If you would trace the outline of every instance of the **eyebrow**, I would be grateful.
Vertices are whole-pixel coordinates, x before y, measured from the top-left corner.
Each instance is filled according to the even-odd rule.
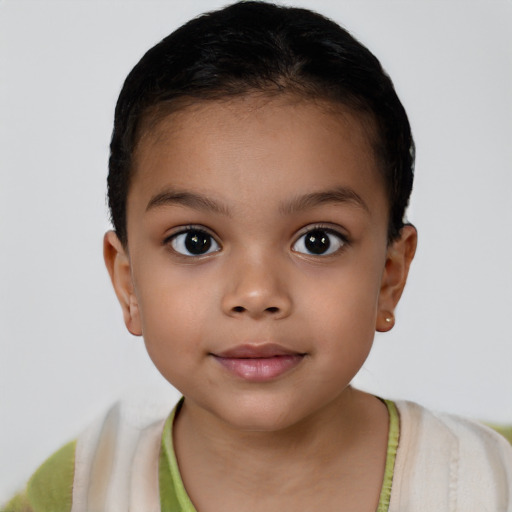
[[[290,214],[302,211],[326,204],[335,203],[348,203],[364,210],[369,213],[369,209],[367,205],[360,195],[356,193],[353,189],[345,187],[338,187],[334,189],[316,192],[297,197],[288,202],[281,205],[280,210],[283,214]]]
[[[188,191],[166,190],[157,194],[151,198],[146,207],[146,212],[150,210],[164,206],[173,205],[181,205],[204,211],[213,212],[225,215],[230,215],[229,209],[225,206],[205,196]]]
[[[326,204],[339,203],[348,203],[369,212],[369,208],[362,198],[353,189],[345,187],[339,187],[330,190],[315,192],[297,197],[288,202],[281,204],[279,209],[282,214],[288,215]],[[228,207],[203,195],[188,191],[170,190],[168,189],[153,196],[148,203],[146,207],[146,212],[163,206],[174,205],[181,205],[204,211],[218,213],[224,215],[230,216],[230,212]]]

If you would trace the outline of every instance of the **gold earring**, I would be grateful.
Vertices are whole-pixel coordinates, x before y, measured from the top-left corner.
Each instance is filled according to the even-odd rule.
[[[380,311],[378,317],[376,331],[381,332],[388,332],[394,327],[395,323],[395,318],[393,312],[387,311]]]
[[[395,318],[393,312],[388,311],[384,311],[386,312],[383,312],[384,316],[384,323],[385,325],[381,332],[386,332],[390,330],[394,327],[395,323]]]
[[[393,324],[394,322],[394,316],[393,314],[388,312],[385,318],[385,322],[388,324]]]

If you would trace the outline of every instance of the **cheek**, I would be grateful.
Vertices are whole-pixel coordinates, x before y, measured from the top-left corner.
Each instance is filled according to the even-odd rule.
[[[300,287],[309,291],[305,296],[310,307],[316,309],[320,309],[327,314],[346,316],[354,320],[369,314],[374,315],[376,311],[381,284],[382,268],[370,259],[366,263],[361,257],[356,264],[346,264],[334,269],[317,269],[304,275]]]
[[[370,349],[374,339],[376,315],[375,299],[371,299],[369,295],[345,294],[337,293],[334,300],[325,299],[324,303],[318,300],[313,311],[310,311],[309,316],[318,318],[317,329],[319,348],[323,349],[324,354],[341,354],[344,358],[354,356],[357,360],[361,354],[366,354]]]
[[[134,279],[136,292],[144,339],[151,357],[164,357],[169,353],[185,357],[191,354],[197,353],[204,335],[205,326],[211,325],[214,301],[214,289],[210,286],[204,286],[204,280],[197,276],[198,268],[194,269],[196,278],[192,279],[187,270],[178,272],[164,266],[160,272],[152,271],[147,267],[143,268]]]
[[[381,270],[373,259],[373,265],[361,260],[358,265],[348,265],[344,268],[334,270],[318,269],[315,278],[309,276],[302,282],[302,288],[309,290],[300,306],[304,314],[315,326],[320,338],[333,345],[332,350],[365,350],[370,348],[374,336],[380,285]]]
[[[370,352],[374,341],[376,320],[376,299],[369,294],[360,293],[360,289],[352,293],[345,293],[340,289],[330,289],[326,295],[331,295],[331,299],[325,297],[325,302],[317,301],[313,314],[320,320],[316,323],[314,354],[323,370],[318,377],[324,381],[331,381],[334,385],[349,383],[362,367]]]

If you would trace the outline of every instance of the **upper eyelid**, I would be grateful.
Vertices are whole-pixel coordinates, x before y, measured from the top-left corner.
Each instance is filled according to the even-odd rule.
[[[184,226],[178,227],[164,238],[161,244],[166,250],[170,250],[178,257],[185,261],[201,261],[210,256],[222,250],[222,245],[218,240],[216,236],[211,233],[208,229],[203,226],[193,225]],[[176,239],[180,236],[185,235],[190,232],[199,232],[212,238],[214,243],[217,248],[211,252],[208,247],[207,252],[196,254],[186,254],[177,249],[174,245]]]
[[[341,226],[335,226],[329,223],[323,223],[319,222],[319,223],[308,224],[299,229],[296,233],[291,244],[294,244],[303,236],[309,232],[314,231],[315,229],[327,231],[340,238],[345,243],[349,243],[350,240],[348,234],[346,234]],[[163,244],[165,244],[178,235],[194,230],[205,233],[212,237],[221,248],[222,244],[218,235],[212,230],[204,225],[194,224],[189,225],[184,225],[173,228],[171,233],[169,233],[164,237]]]
[[[299,241],[306,235],[316,230],[324,231],[338,238],[340,242],[340,247],[334,252],[326,254],[311,255],[320,258],[325,258],[339,254],[347,249],[352,244],[348,234],[343,233],[343,229],[339,226],[335,228],[328,223],[316,223],[314,224],[310,224],[301,229],[292,241],[290,249],[299,254],[304,254],[300,251],[296,251],[294,248]]]
[[[350,241],[349,240],[349,234],[345,233],[342,227],[338,226],[334,227],[334,226],[328,223],[317,223],[313,224],[309,224],[300,229],[295,236],[295,240],[297,240],[301,237],[310,232],[316,230],[323,230],[338,236],[346,242]]]
[[[176,227],[172,229],[172,232],[166,234],[164,238],[164,243],[181,234],[185,233],[189,231],[197,231],[202,232],[214,238],[216,242],[220,245],[219,237],[210,229],[204,226],[191,224],[192,225],[185,225]]]

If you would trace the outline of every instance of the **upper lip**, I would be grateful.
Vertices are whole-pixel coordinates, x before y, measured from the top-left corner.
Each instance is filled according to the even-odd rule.
[[[273,343],[267,343],[263,344],[245,344],[236,346],[220,352],[212,354],[222,358],[266,358],[289,355],[304,355],[297,351],[284,347],[281,345]]]

